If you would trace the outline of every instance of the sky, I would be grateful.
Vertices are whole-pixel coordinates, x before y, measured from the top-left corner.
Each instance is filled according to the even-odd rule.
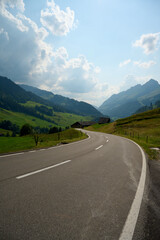
[[[5,76],[17,83],[21,83],[33,86],[81,101],[85,101],[95,106],[99,106],[112,95],[128,89],[137,84],[143,84],[152,78],[160,82],[160,0],[60,0],[0,0],[0,75]]]

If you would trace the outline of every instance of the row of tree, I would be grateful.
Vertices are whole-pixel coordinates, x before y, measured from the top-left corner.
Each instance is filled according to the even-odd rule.
[[[18,125],[12,123],[12,122],[8,120],[4,120],[0,122],[0,128],[7,130],[12,131],[12,136],[16,136],[16,134],[20,134],[20,136],[29,135],[27,134],[39,133],[37,134],[43,133],[50,134],[60,132],[64,130],[60,127],[55,127],[55,126],[50,128],[50,129],[46,127],[40,128],[42,127],[36,126],[37,127],[32,127],[32,126],[28,124],[24,124],[20,129]],[[70,127],[66,127],[67,130]],[[8,135],[6,136],[9,136],[9,132]]]
[[[21,127],[20,132],[20,136],[24,136],[30,134],[38,133],[42,133],[41,128],[38,127],[34,128],[30,125],[29,124],[25,124]],[[47,132],[44,133],[47,133],[51,134],[61,132],[64,130],[60,127],[59,128],[57,127],[52,127],[49,129],[46,128],[44,129],[43,127],[42,131],[43,129],[43,134],[44,132],[44,130],[46,130]],[[68,128],[67,126],[66,130]]]
[[[4,121],[0,122],[0,128],[7,130],[9,130],[15,133],[16,134],[18,134],[20,131],[20,129],[18,125],[12,123],[11,121],[7,120],[2,120]]]

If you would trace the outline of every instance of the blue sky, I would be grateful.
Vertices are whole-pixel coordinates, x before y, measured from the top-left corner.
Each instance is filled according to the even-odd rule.
[[[97,106],[101,105],[110,96],[137,84],[143,84],[151,78],[160,81],[160,0],[88,0],[51,0],[0,0],[0,75],[6,76],[18,83],[23,83],[51,91],[54,93],[85,101]]]

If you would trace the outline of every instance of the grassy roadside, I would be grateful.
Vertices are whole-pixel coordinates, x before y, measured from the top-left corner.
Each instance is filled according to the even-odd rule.
[[[78,141],[87,138],[87,136],[83,133],[79,131],[73,129],[69,129],[67,130],[59,133],[49,134],[39,134],[39,141],[37,147],[34,140],[34,137],[31,135],[26,136],[22,137],[0,137],[0,153],[4,153],[15,152],[25,150],[34,149],[45,148],[57,145],[58,144],[66,144],[68,143]]]
[[[133,115],[130,117],[122,119],[120,119],[112,123],[108,124],[101,124],[103,125],[96,124],[85,129],[87,129],[93,131],[105,132],[106,133],[113,134],[128,138],[134,141],[140,145],[145,151],[149,156],[150,159],[156,159],[160,158],[158,152],[150,148],[160,148],[160,108],[154,110],[145,112],[140,114]]]

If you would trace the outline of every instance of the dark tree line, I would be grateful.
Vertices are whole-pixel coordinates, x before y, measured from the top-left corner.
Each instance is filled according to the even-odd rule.
[[[56,127],[52,127],[51,129],[50,127],[49,134],[61,132],[62,130],[61,126],[60,128]]]
[[[53,110],[48,108],[49,107],[41,106],[36,105],[35,108],[35,110],[40,112],[44,114],[49,116],[53,116]]]
[[[18,125],[12,123],[11,121],[7,120],[2,120],[4,121],[0,122],[0,128],[7,130],[10,130],[17,134],[19,133],[20,129]]]

